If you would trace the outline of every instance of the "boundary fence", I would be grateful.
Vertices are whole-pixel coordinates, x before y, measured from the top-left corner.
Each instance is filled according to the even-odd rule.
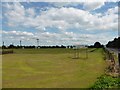
[[[116,59],[113,52],[112,51],[111,52],[109,48],[103,47],[103,49],[105,53],[105,60],[109,60],[110,62],[108,69],[109,69],[109,72],[114,73],[119,73],[119,68],[118,61],[114,59]]]
[[[0,54],[6,54],[13,53],[13,50],[10,50],[6,51],[2,50],[1,49]]]

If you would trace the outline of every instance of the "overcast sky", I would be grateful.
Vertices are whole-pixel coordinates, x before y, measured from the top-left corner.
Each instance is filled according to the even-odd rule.
[[[102,1],[104,2],[72,2],[73,3],[67,2],[20,2],[2,2],[1,6],[2,8],[2,15],[0,18],[2,26],[2,30],[0,32],[2,35],[2,39],[5,43],[5,45],[8,45],[12,43],[15,45],[19,45],[19,41],[21,40],[22,41],[22,45],[36,45],[36,41],[37,37],[40,41],[39,40],[39,45],[63,45],[84,44],[94,44],[94,42],[98,41],[102,43],[102,44],[106,44],[109,40],[113,40],[116,37],[118,37],[118,3],[116,2],[106,2]]]

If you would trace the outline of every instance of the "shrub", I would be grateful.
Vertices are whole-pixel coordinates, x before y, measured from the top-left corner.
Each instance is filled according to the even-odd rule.
[[[110,76],[104,75],[103,75],[98,78],[98,79],[91,88],[91,89],[98,88],[120,88],[120,78]]]

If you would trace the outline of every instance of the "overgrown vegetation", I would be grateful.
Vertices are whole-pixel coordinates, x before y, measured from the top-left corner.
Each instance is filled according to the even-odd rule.
[[[108,68],[105,69],[105,74],[100,76],[101,77],[96,78],[98,79],[91,88],[91,89],[95,89],[100,88],[100,89],[107,88],[120,88],[120,79],[118,75],[116,76],[115,77],[113,72],[112,74],[112,70],[111,65],[108,65]],[[114,59],[115,61],[117,56],[114,55],[104,48],[103,47],[104,52],[103,50],[104,60],[109,60],[109,61]],[[110,73],[111,73],[111,75],[107,74]]]
[[[103,76],[98,77],[98,79],[92,87],[91,86],[92,89],[97,88],[120,88],[120,78],[116,77],[109,76],[105,75],[101,75]]]

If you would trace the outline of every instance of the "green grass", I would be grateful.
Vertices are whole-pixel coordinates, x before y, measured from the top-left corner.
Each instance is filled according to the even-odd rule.
[[[92,86],[97,79],[97,77],[101,76],[104,72],[106,65],[105,61],[103,59],[102,49],[98,49],[93,52],[89,52],[88,57],[88,59],[85,59],[85,54],[84,50],[80,50],[80,58],[78,59],[73,59],[73,54],[74,50],[70,49],[38,49],[40,50],[32,49],[28,49],[20,50],[22,49],[18,49],[14,50],[15,54],[6,54],[2,56],[3,60],[3,88],[88,88]],[[89,51],[93,50],[91,49],[87,50]]]

